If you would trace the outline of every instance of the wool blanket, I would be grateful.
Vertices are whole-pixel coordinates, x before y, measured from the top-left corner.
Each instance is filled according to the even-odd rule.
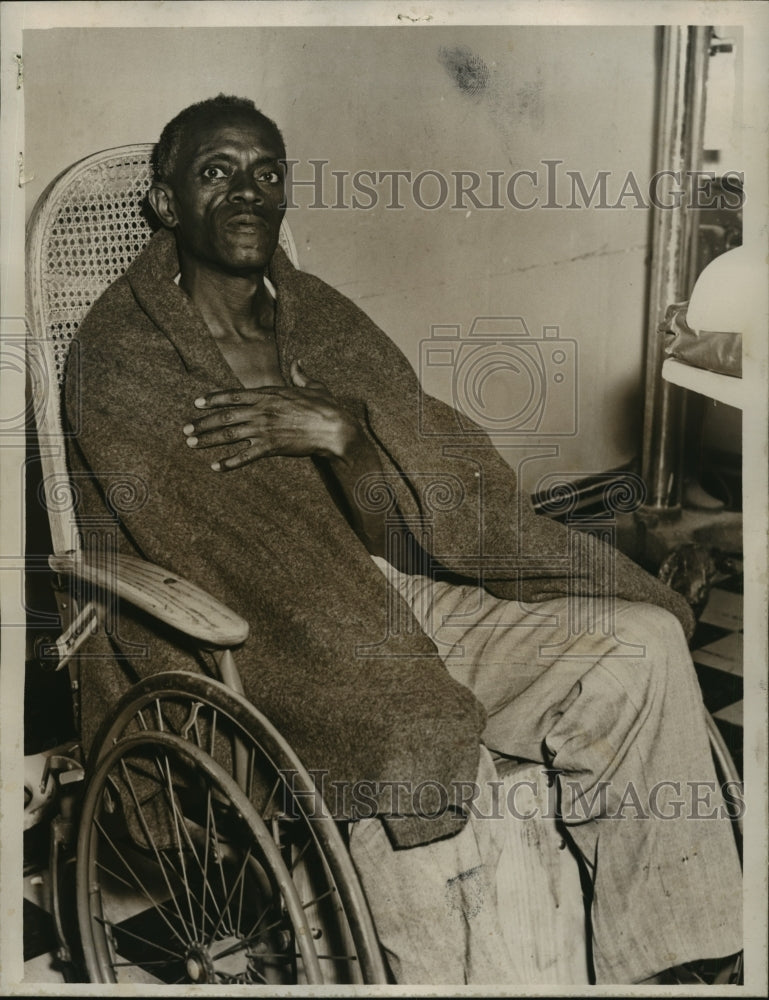
[[[324,772],[330,783],[372,782],[377,806],[396,846],[408,846],[451,834],[465,822],[462,783],[475,779],[485,712],[469,690],[454,680],[403,600],[391,590],[329,491],[321,459],[266,457],[227,474],[211,471],[212,451],[187,448],[181,428],[198,414],[192,402],[202,394],[239,385],[191,300],[174,282],[179,266],[173,234],[163,229],[92,308],[81,327],[67,375],[65,408],[73,430],[69,456],[82,488],[82,516],[101,516],[116,473],[140,484],[141,503],[125,505],[119,524],[119,545],[207,589],[250,623],[250,636],[236,655],[247,696],[276,724],[310,769]],[[295,359],[356,416],[378,451],[383,476],[360,486],[360,502],[396,510],[440,571],[475,580],[497,597],[534,602],[568,594],[611,594],[668,608],[690,633],[693,621],[685,601],[621,554],[536,513],[518,487],[515,473],[483,433],[464,433],[454,409],[422,393],[411,364],[386,335],[351,301],[316,277],[296,269],[278,248],[268,270],[277,295],[275,336],[284,379]],[[109,668],[86,661],[82,708],[85,740],[121,691],[139,676],[165,669],[204,669],[205,661],[176,637],[154,631],[123,607],[114,643],[119,659]],[[393,815],[393,781],[447,789],[448,805],[436,819],[420,815],[413,796],[400,803],[401,816]],[[429,796],[417,797],[425,812],[435,810]]]

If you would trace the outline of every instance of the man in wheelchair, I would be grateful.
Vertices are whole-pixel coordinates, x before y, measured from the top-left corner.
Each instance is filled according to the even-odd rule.
[[[126,273],[96,302],[80,330],[80,349],[68,375],[66,407],[79,428],[71,449],[72,466],[101,484],[85,507],[92,517],[102,512],[106,470],[131,472],[147,488],[144,502],[121,517],[118,545],[206,588],[249,622],[251,634],[238,655],[246,695],[274,722],[321,782],[335,816],[351,819],[350,846],[393,977],[400,984],[512,983],[518,974],[502,933],[494,879],[506,822],[517,822],[500,803],[495,761],[507,757],[539,762],[557,774],[560,815],[591,885],[592,960],[597,983],[643,982],[680,963],[733,954],[741,949],[740,863],[710,756],[701,699],[686,640],[694,621],[684,600],[604,543],[534,513],[512,470],[478,428],[460,426],[453,409],[421,393],[414,371],[392,342],[348,298],[292,265],[278,243],[284,211],[284,143],[278,128],[247,100],[221,97],[184,109],[162,132],[149,200],[161,227]],[[149,631],[140,616],[122,611],[114,642],[120,670],[90,669],[83,683],[83,725],[87,741],[107,706],[138,676],[177,666],[200,671],[205,659],[172,635]]]

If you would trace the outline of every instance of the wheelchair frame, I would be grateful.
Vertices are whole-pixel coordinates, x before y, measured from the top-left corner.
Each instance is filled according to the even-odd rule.
[[[115,601],[126,601],[211,650],[222,681],[181,672],[156,675],[131,689],[108,717],[85,767],[76,744],[50,757],[45,780],[55,773],[61,809],[52,826],[50,868],[53,890],[52,908],[62,961],[82,960],[91,982],[117,982],[123,967],[144,968],[119,953],[130,953],[130,937],[106,911],[111,902],[106,882],[130,884],[166,928],[172,948],[143,941],[154,959],[190,982],[262,983],[387,982],[387,976],[368,907],[337,823],[327,813],[311,779],[290,747],[264,716],[243,697],[240,677],[232,652],[248,635],[248,623],[206,592],[158,566],[114,553],[97,562],[84,555],[75,515],[78,493],[67,472],[59,394],[67,353],[79,323],[96,297],[121,274],[152,233],[142,200],[150,179],[152,144],[99,152],[66,169],[43,193],[29,222],[27,240],[28,363],[43,472],[41,499],[47,508],[54,552],[49,559],[63,632],[59,639],[38,649],[42,659],[69,669],[76,724],[79,729],[79,650],[110,616]],[[149,827],[144,803],[135,795],[136,773],[147,783],[147,767],[162,790],[159,821],[173,824],[172,847],[161,846]],[[122,783],[147,841],[143,849],[118,845],[111,814],[126,808],[115,789]],[[76,897],[82,955],[70,934],[63,906],[65,874],[76,842]],[[253,798],[257,764],[271,768],[274,787],[263,816]],[[196,801],[181,804],[172,759],[195,787]],[[297,251],[285,224],[279,241],[294,263]],[[149,885],[148,865],[160,881],[160,891]],[[235,870],[225,864],[228,854],[238,858]],[[283,808],[273,804],[280,785]],[[303,829],[304,843],[296,846],[298,827]],[[266,907],[254,918],[260,900]]]

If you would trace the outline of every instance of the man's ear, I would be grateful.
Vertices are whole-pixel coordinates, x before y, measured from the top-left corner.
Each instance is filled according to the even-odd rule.
[[[148,193],[148,199],[153,210],[162,224],[168,228],[172,228],[176,226],[178,221],[175,213],[173,192],[169,186],[161,182],[154,182]]]

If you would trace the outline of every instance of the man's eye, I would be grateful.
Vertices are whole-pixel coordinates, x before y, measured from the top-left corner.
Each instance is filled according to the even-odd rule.
[[[259,176],[259,180],[274,185],[280,183],[281,177],[277,171],[272,170],[263,173]]]
[[[202,175],[205,179],[210,180],[220,179],[226,176],[225,170],[219,166],[209,165],[202,170]]]

